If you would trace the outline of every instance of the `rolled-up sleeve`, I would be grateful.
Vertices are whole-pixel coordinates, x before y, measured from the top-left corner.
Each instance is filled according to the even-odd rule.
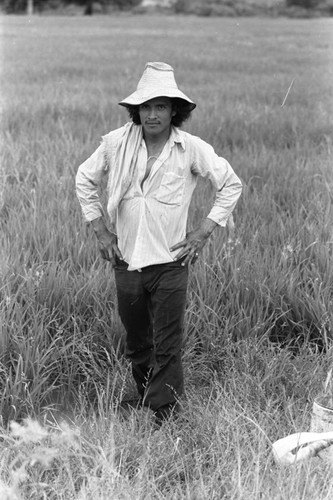
[[[196,175],[208,178],[212,183],[216,190],[215,200],[212,208],[207,217],[223,227],[225,226],[237,203],[242,191],[242,183],[232,168],[228,161],[216,154],[212,146],[200,139],[196,137],[195,142],[194,153],[192,161],[192,172]]]
[[[104,214],[99,194],[98,188],[102,179],[107,172],[107,168],[105,160],[104,149],[101,144],[92,155],[83,163],[79,166],[75,180],[76,194],[81,206],[83,216],[87,223],[95,219],[100,217]]]

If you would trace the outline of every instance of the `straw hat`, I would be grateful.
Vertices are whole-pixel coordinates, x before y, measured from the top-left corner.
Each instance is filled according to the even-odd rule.
[[[142,76],[138,83],[136,91],[119,103],[121,105],[126,107],[130,105],[135,106],[143,104],[145,102],[157,97],[161,97],[178,98],[183,100],[190,104],[192,111],[197,105],[183,93],[179,89],[175,80],[173,68],[168,64],[161,62],[147,62]]]

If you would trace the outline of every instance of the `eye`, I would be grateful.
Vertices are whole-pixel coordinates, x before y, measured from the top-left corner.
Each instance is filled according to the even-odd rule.
[[[159,110],[163,110],[166,109],[166,105],[162,104],[159,104],[158,107]]]
[[[142,104],[141,106],[140,104],[140,109],[142,110],[146,110],[150,107],[146,104]]]

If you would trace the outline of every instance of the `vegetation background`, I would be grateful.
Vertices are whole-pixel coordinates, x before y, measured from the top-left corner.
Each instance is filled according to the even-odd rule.
[[[131,11],[137,13],[144,13],[154,11],[169,13],[193,14],[201,16],[251,16],[255,15],[276,16],[282,15],[292,17],[305,17],[328,16],[333,15],[333,0],[0,0],[0,8],[7,13],[29,12],[34,11],[40,14],[60,13],[70,15],[88,14],[86,15],[113,13],[117,11]]]
[[[272,460],[271,442],[288,434],[309,429],[312,403],[320,391],[332,362],[332,182],[332,72],[332,20],[202,18],[190,16],[137,16],[127,15],[86,17],[6,16],[1,19],[2,53],[1,78],[2,94],[0,238],[0,401],[1,427],[0,494],[1,499],[223,499],[332,499],[333,483],[331,466],[319,458],[282,470]],[[179,85],[199,104],[186,129],[211,143],[219,154],[227,158],[244,181],[244,192],[236,210],[234,232],[217,231],[191,273],[183,349],[187,392],[182,419],[155,432],[149,412],[123,409],[120,403],[125,395],[135,394],[129,368],[122,354],[124,333],[118,317],[112,270],[99,256],[94,236],[83,222],[74,191],[74,178],[78,166],[98,146],[101,135],[127,121],[126,112],[116,103],[133,90],[147,60],[162,60],[174,65]],[[208,212],[211,195],[210,187],[200,182],[192,204],[191,226]]]

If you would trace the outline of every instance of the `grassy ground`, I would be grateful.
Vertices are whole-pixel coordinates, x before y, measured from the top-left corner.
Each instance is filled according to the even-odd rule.
[[[271,442],[292,432],[309,429],[312,401],[320,391],[332,361],[332,153],[332,20],[202,19],[187,17],[129,16],[76,18],[2,17],[3,56],[1,76],[3,103],[2,118],[0,244],[0,330],[1,334],[0,405],[3,424],[1,443],[0,498],[111,499],[330,499],[333,492],[332,468],[318,458],[287,469],[279,469],[272,460]],[[125,122],[127,116],[116,103],[134,89],[146,61],[159,59],[174,65],[179,86],[199,105],[186,129],[211,143],[220,154],[227,158],[244,181],[244,192],[235,212],[235,231],[229,234],[217,231],[191,273],[185,328],[184,358],[187,392],[182,419],[155,432],[149,413],[121,410],[119,400],[135,391],[126,361],[122,356],[124,332],[117,316],[112,270],[99,257],[94,235],[83,223],[74,192],[74,178],[77,167],[98,145],[101,135]],[[210,188],[201,183],[193,201],[190,226],[209,211]],[[17,424],[28,415],[32,420]]]

